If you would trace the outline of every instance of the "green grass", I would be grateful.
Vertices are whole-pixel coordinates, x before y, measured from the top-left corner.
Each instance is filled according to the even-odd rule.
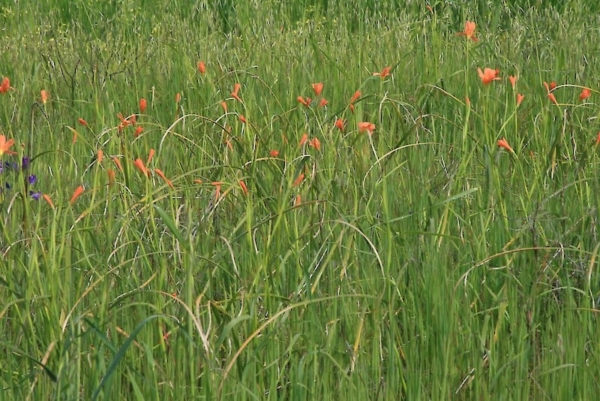
[[[600,298],[598,216],[600,185],[598,147],[599,32],[584,0],[553,5],[452,1],[434,3],[430,12],[421,1],[307,1],[303,2],[203,1],[57,1],[4,3],[0,7],[2,53],[0,78],[9,77],[12,89],[0,96],[0,129],[18,155],[4,155],[0,199],[0,399],[344,399],[348,400],[429,399],[593,399],[600,391],[596,305]],[[501,80],[483,86],[476,68],[499,68]],[[458,35],[466,20],[477,22],[477,43]],[[554,81],[558,106],[549,101],[543,83]],[[320,141],[320,149],[299,143],[304,134]],[[143,176],[133,161],[139,157],[149,167],[149,177]],[[124,126],[118,116],[136,115],[137,125]],[[360,121],[376,124],[374,133],[359,132]],[[53,203],[30,199],[29,190],[45,194]],[[391,66],[391,75],[383,79],[372,74]],[[23,156],[31,157],[27,169],[15,168]],[[316,97],[311,84],[323,82],[323,93]],[[584,87],[592,88],[591,98],[578,100]],[[298,96],[314,98],[308,108],[297,101]],[[505,137],[515,153],[497,147]],[[81,184],[85,191],[71,203],[71,196]],[[514,90],[508,81],[508,75],[519,76]],[[45,104],[39,96],[42,88],[51,95]],[[206,74],[198,72],[197,61],[206,62]],[[350,108],[350,99],[357,90],[362,95]],[[240,102],[230,95],[238,82]],[[139,99],[147,99],[147,110],[140,112]],[[154,170],[163,170],[172,188]],[[526,95],[517,107],[516,93]],[[344,132],[334,125],[343,118]]]

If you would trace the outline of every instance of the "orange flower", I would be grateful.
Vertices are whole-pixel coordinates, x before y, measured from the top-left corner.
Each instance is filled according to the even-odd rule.
[[[552,93],[548,93],[547,97],[551,100],[550,101],[556,105],[558,105],[558,103],[556,99],[554,94]]]
[[[103,153],[102,149],[99,149],[97,152],[96,158],[96,162],[99,166],[100,165],[103,159]]]
[[[477,42],[478,40],[475,36],[476,24],[475,22],[467,21],[465,23],[464,31],[457,34],[457,35],[461,36],[465,36],[466,38],[474,41]]]
[[[203,182],[203,180],[199,179],[195,179],[194,178],[193,183],[201,185]]]
[[[167,179],[165,175],[161,170],[156,168],[155,170],[154,168],[155,173],[161,177],[170,187],[174,189],[174,187],[172,183],[169,179]]]
[[[301,138],[298,146],[301,147],[307,142],[308,138],[308,134],[306,133],[304,133]]]
[[[508,143],[505,138],[503,138],[497,141],[497,146],[505,149],[511,153],[514,153],[513,149],[511,147]]]
[[[502,79],[498,76],[499,72],[500,71],[496,69],[486,68],[482,71],[481,68],[478,68],[478,73],[481,80],[484,85],[490,84],[492,82],[496,80]]]
[[[132,115],[128,117],[127,121],[131,124],[136,125],[137,123],[137,118],[135,114],[132,114]]]
[[[296,207],[300,205],[302,200],[302,198],[300,194],[297,194],[294,200],[294,202],[293,206]]]
[[[248,123],[247,122],[246,117],[245,119],[244,115],[239,115],[239,120],[244,124]]]
[[[180,103],[181,99],[181,94],[178,92],[175,96],[175,101],[177,104]]]
[[[204,61],[198,61],[197,66],[198,70],[200,74],[204,75],[206,71],[206,66]]]
[[[275,158],[279,155],[279,151],[274,149],[270,151],[269,154],[271,157]]]
[[[303,98],[302,96],[298,96],[297,99],[297,101],[307,107],[309,107],[311,102],[312,102],[312,99],[307,97],[308,98]]]
[[[54,209],[55,207],[50,196],[46,194],[43,194],[42,196],[45,201]]]
[[[595,145],[596,146],[600,145],[600,132],[598,132]]]
[[[138,158],[134,161],[134,165],[147,177],[149,177],[149,172],[144,163],[140,158]]]
[[[134,137],[138,137],[143,132],[144,128],[140,125],[139,127],[138,125],[134,133]]]
[[[550,91],[555,89],[557,86],[556,82],[552,81],[548,86],[548,88]]]
[[[344,126],[345,124],[343,119],[337,119],[335,123],[335,127],[339,129],[340,131],[344,131]]]
[[[508,79],[510,82],[513,89],[515,89],[516,83],[518,79],[516,76],[509,76]]]
[[[40,94],[41,96],[42,103],[45,104],[47,103],[49,97],[49,93],[45,90],[41,90]]]
[[[220,196],[222,182],[212,182],[211,185],[213,185],[215,188],[215,200],[218,200]]]
[[[294,187],[298,186],[303,182],[305,175],[306,174],[302,173],[294,180],[293,184],[293,188]]]
[[[381,72],[377,72],[373,73],[373,76],[378,76],[382,79],[384,79],[388,76],[390,75],[391,67],[385,67]]]
[[[115,175],[116,175],[115,171],[109,168],[105,171],[107,172],[108,180],[108,185],[111,186],[114,184],[115,179]]]
[[[471,105],[471,102],[469,97],[467,95],[465,98],[465,103],[470,109]]]
[[[583,101],[591,96],[591,90],[588,88],[584,88],[581,93],[579,97],[579,100]]]
[[[359,122],[358,125],[359,132],[365,132],[365,131],[370,135],[372,135],[373,132],[376,128],[375,124],[368,122]]]
[[[221,102],[221,107],[222,107],[225,113],[227,113],[228,109],[227,107],[227,103],[224,101]]]
[[[4,77],[0,86],[0,93],[5,94],[11,89],[9,77]]]
[[[328,101],[324,98],[322,98],[319,103],[319,107],[325,107],[328,103]]]
[[[4,155],[5,154],[14,155],[18,154],[15,152],[10,150],[10,147],[14,144],[14,140],[12,139],[11,139],[7,141],[5,135],[0,135],[0,157]]]
[[[312,84],[312,87],[316,96],[320,96],[321,93],[323,89],[323,83],[316,83]]]
[[[309,146],[313,147],[314,148],[318,151],[320,151],[321,147],[321,144],[318,138],[314,138],[309,141]]]
[[[153,158],[155,153],[155,151],[152,147],[149,151],[149,155],[147,160],[146,165],[149,165]]]
[[[79,118],[78,121],[80,125],[87,127],[88,125],[87,121],[82,118]]]
[[[524,99],[524,95],[520,94],[517,94],[517,98],[516,103],[517,101],[517,106],[519,106],[523,100]]]
[[[147,103],[146,99],[142,98],[139,101],[139,105],[140,113],[144,114],[147,108]]]
[[[232,93],[231,94],[232,97],[240,102],[242,102],[242,101],[238,94],[241,87],[241,84],[237,83],[234,85],[234,89]]]
[[[358,89],[354,94],[350,100],[350,104],[354,104],[354,102],[360,98],[361,94],[361,93]]]
[[[72,205],[76,200],[84,191],[84,187],[81,185],[77,187],[71,197],[69,203]]]
[[[115,164],[122,173],[123,171],[123,169],[122,164],[121,164],[119,159],[115,156],[111,158]]]
[[[246,185],[244,181],[240,180],[239,183],[240,186],[244,195],[248,195],[248,190]]]

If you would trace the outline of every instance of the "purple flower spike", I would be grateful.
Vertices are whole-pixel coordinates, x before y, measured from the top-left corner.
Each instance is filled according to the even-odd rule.
[[[26,169],[29,166],[30,160],[28,156],[24,156],[22,159],[22,166],[21,164],[22,169]]]
[[[37,182],[37,178],[34,174],[28,176],[28,183],[31,185],[35,184]]]
[[[39,192],[30,191],[30,196],[35,200],[39,200],[42,195],[42,194],[43,193]]]

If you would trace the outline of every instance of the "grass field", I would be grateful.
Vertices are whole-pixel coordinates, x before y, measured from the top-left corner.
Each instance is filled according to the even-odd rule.
[[[600,392],[600,358],[597,315],[600,292],[598,212],[600,205],[600,44],[597,14],[586,1],[538,2],[447,1],[428,4],[418,0],[278,2],[277,0],[1,1],[0,145],[0,399],[273,400],[522,400],[593,400]]]

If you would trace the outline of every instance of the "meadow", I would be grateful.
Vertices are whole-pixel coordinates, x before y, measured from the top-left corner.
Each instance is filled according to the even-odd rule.
[[[342,1],[162,0],[1,2],[0,118],[0,399],[402,400],[594,399],[600,392],[600,358],[597,316],[600,297],[598,212],[600,195],[600,32],[594,8],[582,0],[558,2],[367,0]]]

